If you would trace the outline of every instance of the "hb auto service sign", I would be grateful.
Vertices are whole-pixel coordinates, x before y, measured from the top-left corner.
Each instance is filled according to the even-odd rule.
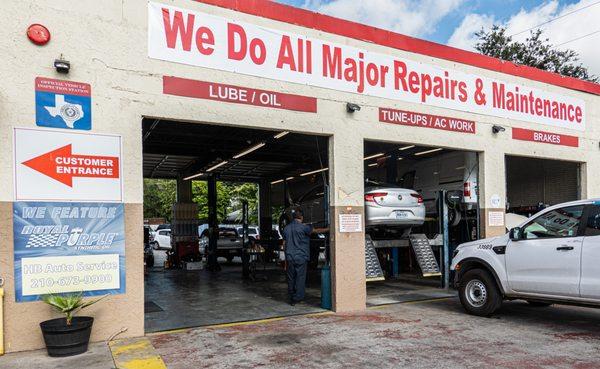
[[[382,54],[285,31],[267,28],[204,13],[151,2],[148,5],[148,53],[151,58],[325,88],[493,116],[582,131],[585,131],[585,102],[580,99],[521,84],[512,83],[390,55]]]
[[[15,200],[20,201],[54,201],[123,202],[121,155],[121,137],[114,135],[69,132],[47,129],[14,128],[14,136]]]
[[[115,203],[66,202],[14,202],[13,210],[15,296],[17,302],[38,300],[39,296],[50,293],[76,292],[83,291],[86,296],[99,295],[108,293],[117,294],[125,292],[125,254],[124,205]]]

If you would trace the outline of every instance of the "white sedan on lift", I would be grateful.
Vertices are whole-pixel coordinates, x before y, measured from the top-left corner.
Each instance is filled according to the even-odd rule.
[[[426,211],[422,196],[416,190],[401,188],[396,186],[379,183],[372,181],[368,181],[366,185],[364,198],[365,202],[365,215],[367,232],[388,232],[400,231],[406,236],[412,228],[424,224]]]

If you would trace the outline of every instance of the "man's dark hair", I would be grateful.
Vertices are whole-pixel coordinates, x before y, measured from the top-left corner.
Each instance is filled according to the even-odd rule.
[[[298,219],[303,218],[303,211],[300,209],[298,208],[294,210],[293,217],[294,219]]]

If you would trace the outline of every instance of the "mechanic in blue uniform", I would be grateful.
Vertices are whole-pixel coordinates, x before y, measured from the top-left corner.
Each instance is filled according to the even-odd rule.
[[[304,299],[305,295],[305,289],[307,266],[310,259],[310,235],[313,233],[324,233],[330,230],[327,228],[313,228],[313,225],[303,224],[303,213],[301,209],[295,209],[292,222],[285,227],[283,231],[284,249],[287,265],[287,275],[289,302],[292,306]]]

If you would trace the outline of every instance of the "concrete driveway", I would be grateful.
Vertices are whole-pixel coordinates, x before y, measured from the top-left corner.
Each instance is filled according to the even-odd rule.
[[[155,334],[138,340],[151,343],[144,346],[132,341],[126,343],[129,356],[127,365],[119,365],[119,360],[113,362],[106,344],[94,344],[90,353],[66,359],[48,359],[42,351],[6,355],[0,358],[0,368],[35,368],[84,367],[88,369],[120,367],[127,368],[220,368],[497,368],[568,368],[585,369],[600,368],[600,310],[561,306],[534,308],[523,302],[507,302],[493,318],[481,318],[465,315],[456,297],[441,300],[406,303],[373,308],[363,313],[341,314],[316,314]],[[149,366],[149,358],[153,360],[162,358],[161,365]],[[136,359],[135,347],[145,347]],[[114,347],[120,344],[116,342],[111,347],[113,356],[117,356]]]
[[[542,308],[534,308],[523,302],[508,302],[493,318],[482,318],[465,315],[457,298],[434,301],[391,305],[363,313],[334,315],[326,314],[303,316],[255,324],[192,330],[179,333],[152,336],[150,340],[169,368],[261,368],[285,367],[294,368],[529,368],[600,368],[600,310],[557,306]]]

